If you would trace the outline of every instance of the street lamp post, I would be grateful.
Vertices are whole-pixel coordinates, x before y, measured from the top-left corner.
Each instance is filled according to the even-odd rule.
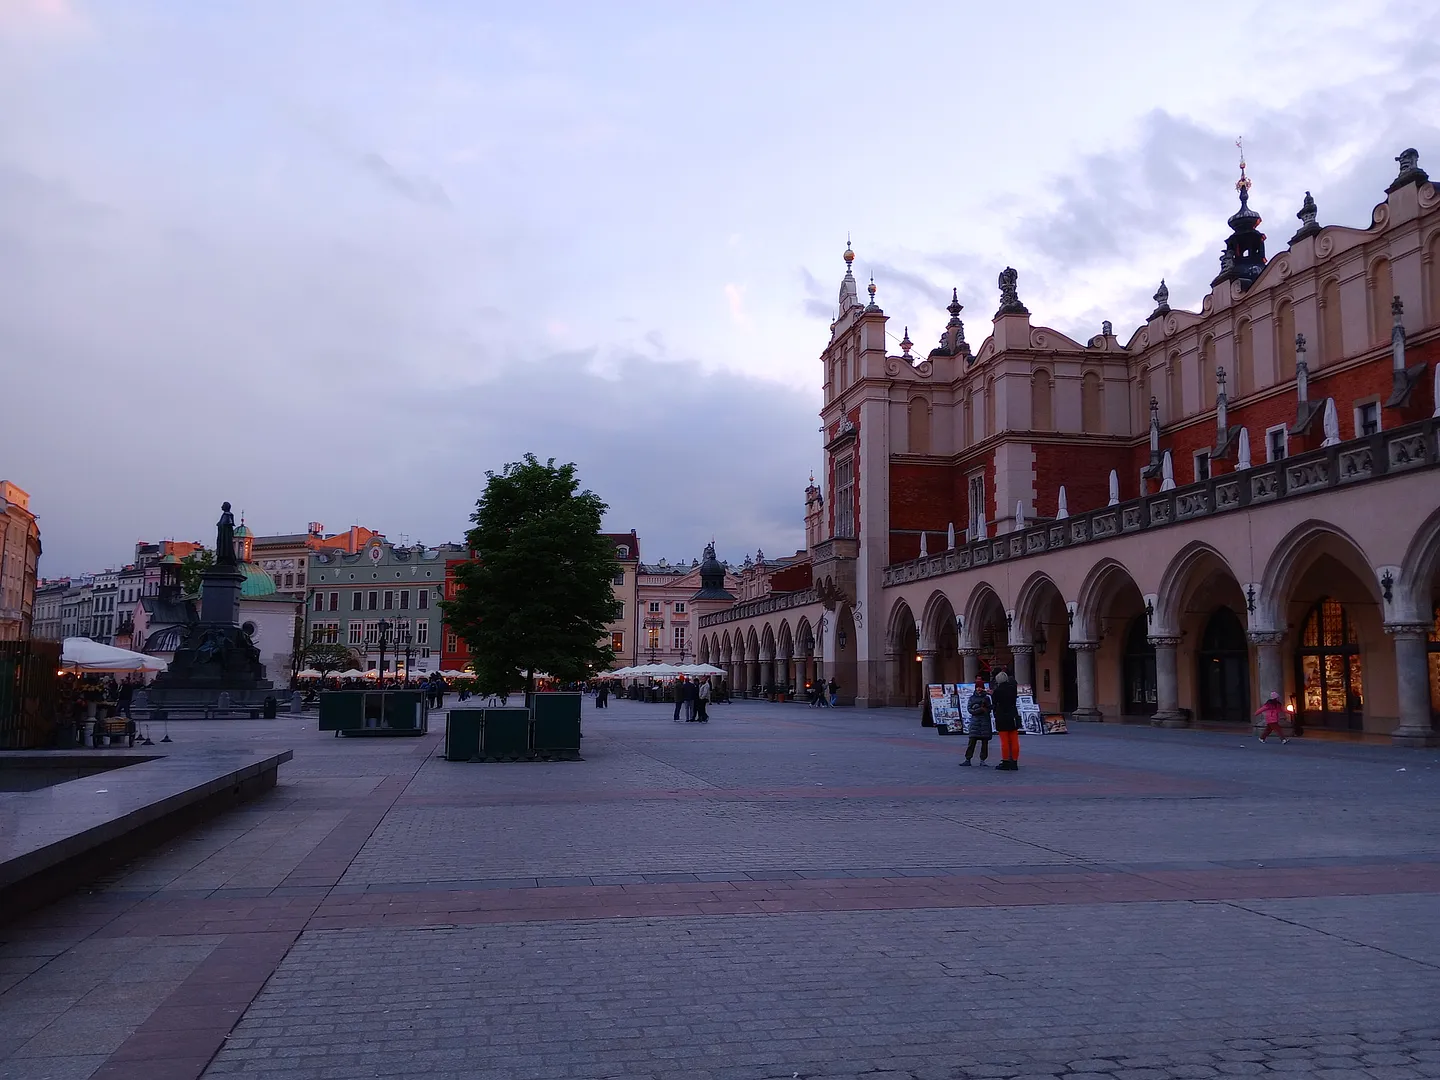
[[[378,686],[383,689],[385,682],[385,658],[387,639],[392,624],[387,620],[381,620],[377,626],[379,647]]]

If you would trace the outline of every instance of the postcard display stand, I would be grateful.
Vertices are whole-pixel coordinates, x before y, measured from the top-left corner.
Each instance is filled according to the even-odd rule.
[[[974,689],[966,684],[930,684],[928,688],[932,716],[937,733],[943,735],[969,734],[971,718],[967,708]],[[1046,721],[1034,699],[1032,686],[1023,684],[1018,686],[1017,705],[1020,716],[1022,734],[1045,735],[1048,730]]]

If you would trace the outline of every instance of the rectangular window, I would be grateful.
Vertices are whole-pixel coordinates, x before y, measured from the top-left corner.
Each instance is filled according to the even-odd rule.
[[[378,604],[378,591],[368,591],[367,604],[368,610],[372,611],[377,610]]]
[[[458,638],[456,634],[451,633],[446,636],[445,652],[454,653],[458,651]]]
[[[429,589],[421,589],[417,595],[417,607],[422,610],[429,608]]]
[[[399,591],[399,610],[408,610],[410,605],[410,592],[408,589]]]
[[[326,643],[331,644],[336,644],[339,640],[339,622],[331,622],[327,627]]]
[[[357,611],[362,610],[363,598],[363,594],[358,590],[352,593],[352,610]]]
[[[661,612],[661,603],[658,601],[650,601],[648,604],[648,611],[653,614],[657,614]]]
[[[683,650],[686,646],[686,627],[682,625],[673,627],[673,649],[678,650]]]
[[[620,586],[624,584],[625,579],[624,570],[622,569],[616,572],[612,580],[614,585]]]
[[[624,601],[616,601],[616,609],[615,620],[624,620],[625,605]]]
[[[392,610],[394,606],[394,593],[391,589],[383,592],[383,610]]]
[[[647,648],[654,650],[660,648],[660,628],[656,627],[647,627]]]
[[[428,648],[422,648],[420,654],[422,659],[428,660],[431,655],[431,650]]]
[[[1364,437],[1376,434],[1381,430],[1381,420],[1380,409],[1378,401],[1372,401],[1357,405],[1355,409],[1355,429],[1358,437]]]
[[[415,628],[415,643],[419,645],[428,645],[428,621],[416,621]]]
[[[337,592],[331,592],[329,596],[329,611],[334,612],[338,611],[340,594]]]
[[[853,501],[854,467],[853,455],[847,454],[835,460],[835,537],[848,538],[855,536],[855,527]]]
[[[323,643],[326,628],[321,624],[314,624],[312,627],[311,639],[312,643]]]
[[[1282,424],[1268,428],[1266,432],[1267,460],[1271,462],[1282,460],[1287,456],[1288,442],[1287,426]]]
[[[317,592],[314,598],[314,611],[320,612],[324,610],[324,594]]]
[[[623,652],[624,642],[624,635],[623,631],[616,631],[611,633],[611,649],[617,653]]]
[[[682,601],[676,601],[673,605],[673,609],[676,614],[682,614],[686,613],[686,603]]]
[[[353,645],[359,645],[363,643],[363,622],[355,620],[348,623],[348,644]]]
[[[284,575],[284,588],[292,588],[294,584],[294,579],[293,574],[288,573]]]
[[[1194,474],[1196,483],[1210,479],[1210,453],[1206,451],[1201,451],[1194,454]]]

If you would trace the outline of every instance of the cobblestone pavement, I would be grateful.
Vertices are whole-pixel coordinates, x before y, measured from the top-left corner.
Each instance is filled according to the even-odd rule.
[[[219,737],[296,750],[274,793],[191,832],[87,890],[0,931],[0,1080],[189,1080],[201,1076],[318,1080],[424,1075],[428,1080],[578,1078],[1108,1077],[1118,1080],[1275,1074],[1379,1080],[1440,1075],[1440,755],[1308,740],[1260,747],[1249,735],[1092,726],[1023,741],[1020,773],[955,768],[963,743],[919,728],[910,714],[746,704],[715,707],[711,725],[673,725],[665,708],[616,702],[608,712],[587,711],[584,763],[478,765],[443,762],[438,733],[419,740],[335,740],[300,720],[171,725],[177,752]]]

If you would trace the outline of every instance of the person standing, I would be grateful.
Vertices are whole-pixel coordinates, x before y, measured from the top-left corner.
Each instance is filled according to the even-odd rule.
[[[1269,698],[1254,715],[1264,717],[1264,730],[1260,737],[1260,742],[1264,743],[1272,732],[1280,735],[1282,744],[1288,744],[1289,739],[1285,736],[1282,726],[1282,722],[1285,717],[1285,711],[1278,691],[1272,691]]]
[[[992,720],[993,700],[986,691],[983,677],[977,677],[968,705],[969,719],[968,729],[969,739],[964,757],[958,765],[971,766],[973,757],[978,745],[980,752],[980,763],[983,768],[987,764],[989,745],[993,732]]]
[[[993,703],[994,725],[1000,739],[1002,759],[996,771],[1018,771],[1020,717],[1018,712],[1017,687],[1006,672],[1001,671],[996,674],[994,681]]]
[[[838,705],[838,700],[839,684],[833,677],[828,684],[828,695],[829,707],[833,708]]]
[[[685,684],[685,716],[686,722],[695,722],[697,718],[698,690],[697,683],[688,680]]]
[[[673,718],[673,722],[680,722],[682,709],[685,703],[685,689],[686,683],[683,675],[674,685],[674,699],[675,705]]]
[[[711,681],[707,678],[698,685],[696,706],[697,710],[697,720],[703,723],[708,721],[708,705],[711,699]]]

